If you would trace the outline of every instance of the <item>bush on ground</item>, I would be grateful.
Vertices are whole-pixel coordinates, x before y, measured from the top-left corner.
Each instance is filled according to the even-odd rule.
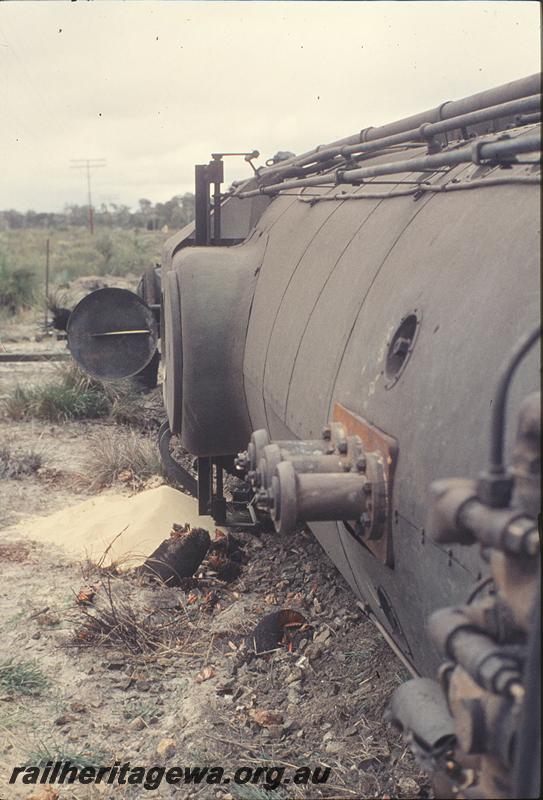
[[[7,417],[16,420],[25,420],[34,418],[57,422],[86,419],[108,418],[117,423],[132,426],[143,425],[145,413],[139,396],[127,381],[104,384],[83,374],[73,363],[68,366],[62,365],[57,368],[55,378],[43,384],[27,386],[16,386],[2,399],[1,408]]]
[[[0,444],[0,479],[19,479],[33,474],[39,470],[43,463],[43,459],[42,454],[33,449],[24,450],[18,449],[14,449],[9,443],[5,442]]]
[[[88,418],[107,417],[112,407],[100,383],[86,376],[74,367],[59,368],[57,378],[41,385],[23,386],[15,386],[2,401],[3,410],[9,418],[16,420],[35,418],[56,422],[60,422]]]
[[[15,269],[10,271],[7,266],[5,258],[0,260],[0,307],[7,310],[10,314],[15,314],[24,309],[32,306],[35,298],[35,274],[30,270],[26,268]]]
[[[133,431],[120,435],[112,428],[110,433],[102,432],[89,438],[82,480],[91,491],[96,491],[110,486],[119,481],[133,488],[138,488],[150,478],[161,473],[161,466],[156,442],[150,438],[145,438]]]

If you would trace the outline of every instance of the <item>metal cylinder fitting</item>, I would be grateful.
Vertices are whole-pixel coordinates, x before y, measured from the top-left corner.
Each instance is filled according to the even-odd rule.
[[[271,514],[276,530],[281,533],[291,533],[297,523],[303,522],[347,519],[358,520],[366,510],[369,494],[364,490],[368,480],[357,472],[325,472],[311,473],[297,472],[292,461],[282,461],[277,465],[269,490]]]

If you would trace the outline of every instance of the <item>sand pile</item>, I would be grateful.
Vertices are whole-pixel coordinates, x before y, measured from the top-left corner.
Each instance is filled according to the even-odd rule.
[[[66,508],[45,517],[35,517],[20,523],[14,531],[36,541],[50,542],[65,549],[70,556],[79,559],[88,558],[105,566],[115,563],[123,570],[139,565],[170,533],[174,522],[208,529],[212,535],[215,527],[212,517],[198,517],[197,501],[193,498],[167,486],[160,486],[132,496],[105,494]]]

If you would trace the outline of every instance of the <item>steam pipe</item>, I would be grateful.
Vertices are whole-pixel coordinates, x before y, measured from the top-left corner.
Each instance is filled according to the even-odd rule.
[[[346,192],[340,192],[336,194],[320,195],[298,195],[298,201],[311,204],[316,202],[354,200],[378,200],[396,197],[413,196],[419,193],[447,193],[453,191],[457,191],[511,184],[540,185],[542,181],[536,176],[512,175],[493,178],[478,179],[471,181],[462,181],[439,184],[430,184],[423,181],[418,183],[416,187],[409,189],[401,189],[388,192],[366,192],[358,194]],[[374,186],[371,182],[367,185]]]
[[[539,93],[541,85],[541,73],[535,74],[486,90],[456,101],[448,101],[430,110],[390,123],[377,127],[366,128],[356,134],[332,142],[327,145],[321,145],[296,157],[281,162],[281,168],[299,164],[310,157],[314,157],[320,152],[334,148],[340,148],[377,140],[393,134],[403,133],[419,127],[423,124],[436,122],[472,112],[481,109],[502,104]],[[260,175],[270,175],[277,171],[276,166],[260,170]]]
[[[308,164],[323,161],[327,158],[334,157],[338,155],[352,155],[359,152],[370,153],[390,145],[406,143],[418,138],[422,140],[460,128],[507,116],[516,115],[539,110],[541,106],[541,94],[534,95],[487,108],[478,110],[435,123],[424,123],[417,128],[394,134],[381,137],[374,141],[354,144],[349,146],[328,148],[306,157],[301,157],[297,162],[296,167],[301,167]],[[275,178],[284,173],[288,175],[295,167],[282,166],[265,173],[268,178],[272,173]]]
[[[414,138],[425,139],[460,128],[481,123],[494,119],[538,110],[541,106],[541,94],[536,94],[522,99],[456,116],[446,120],[433,123],[424,123],[418,127],[402,133],[385,137],[364,145],[363,152],[371,152],[385,146],[409,141]],[[343,154],[357,152],[355,147],[343,148]]]
[[[405,171],[414,171],[432,169],[433,167],[450,166],[468,162],[479,163],[480,161],[539,150],[541,145],[541,137],[540,133],[520,136],[514,139],[476,142],[456,150],[385,164],[376,165],[349,170],[338,170],[336,173],[339,183],[345,179],[349,182],[385,174],[393,174]]]
[[[536,94],[541,91],[541,73],[536,73],[530,76],[480,92],[457,101],[448,101],[430,111],[425,112],[376,128],[372,128],[365,133],[364,141],[371,141],[393,133],[399,133],[419,126],[427,122],[436,122],[449,119],[475,111]]]
[[[541,110],[540,112],[529,114],[522,114],[518,116],[515,120],[515,124],[522,125],[533,124],[541,121]]]
[[[494,399],[491,422],[491,440],[489,472],[494,475],[506,474],[503,462],[505,417],[506,403],[509,386],[514,372],[524,357],[541,335],[541,326],[539,326],[517,344],[501,372],[499,376]]]
[[[528,134],[512,139],[493,141],[478,141],[455,150],[410,159],[347,170],[337,170],[333,173],[311,177],[301,180],[286,181],[257,189],[239,193],[239,197],[244,198],[265,194],[276,194],[282,190],[327,184],[358,183],[368,178],[391,174],[429,170],[445,166],[452,166],[463,163],[476,163],[495,158],[501,158],[539,150],[541,145],[541,137],[539,133]]]

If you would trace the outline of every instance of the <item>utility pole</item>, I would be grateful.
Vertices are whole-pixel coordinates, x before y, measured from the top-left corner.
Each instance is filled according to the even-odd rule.
[[[88,198],[88,210],[89,230],[92,236],[94,232],[93,209],[92,205],[91,184],[91,170],[106,166],[106,159],[73,159],[71,162],[71,168],[76,169],[82,169],[86,170]]]

